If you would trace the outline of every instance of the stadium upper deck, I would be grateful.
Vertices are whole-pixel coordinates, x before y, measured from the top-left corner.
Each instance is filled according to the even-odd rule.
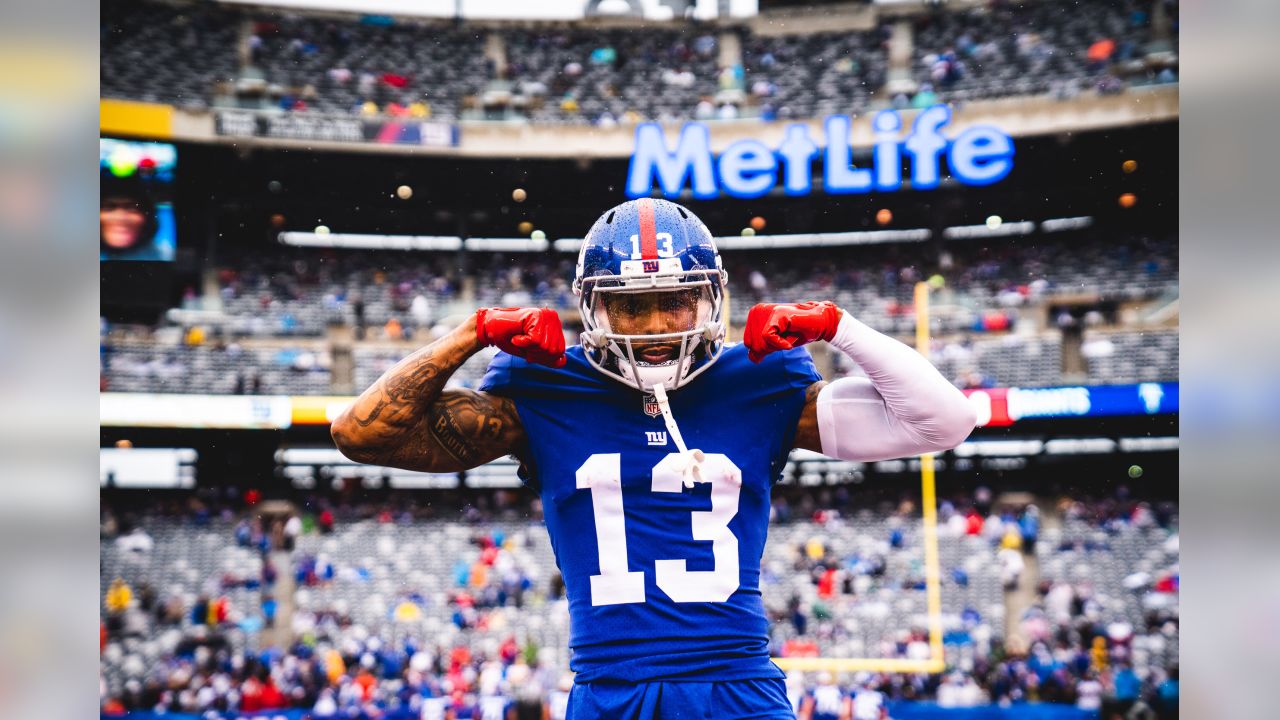
[[[218,108],[422,121],[527,120],[542,124],[580,124],[606,128],[644,120],[808,118],[838,112],[859,114],[873,108],[1008,96],[1110,94],[1128,85],[1177,82],[1176,4],[1089,0],[1083,4],[1052,1],[926,11],[907,17],[864,11],[858,29],[783,34],[763,16],[755,22],[635,24],[619,27],[595,24],[460,22],[294,13],[264,8],[138,0],[108,0],[102,5],[102,96],[161,103],[196,111]]]

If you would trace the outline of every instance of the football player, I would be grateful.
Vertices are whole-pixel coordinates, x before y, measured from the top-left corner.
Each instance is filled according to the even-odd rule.
[[[771,661],[759,580],[772,488],[794,447],[846,460],[872,461],[947,450],[962,442],[975,426],[975,414],[967,399],[914,350],[870,328],[830,302],[755,305],[749,313],[741,345],[726,344],[723,308],[726,274],[708,228],[685,207],[646,197],[604,212],[583,239],[574,284],[584,327],[579,344],[567,349],[558,315],[548,308],[482,308],[453,331],[392,367],[331,424],[338,449],[356,461],[430,472],[460,472],[512,453],[521,463],[520,476],[542,499],[546,525],[569,598],[573,683],[569,718],[793,718],[782,673]],[[850,356],[868,376],[823,382],[803,345],[821,339]],[[448,377],[472,355],[489,344],[500,348],[478,390],[445,388]]]
[[[851,702],[835,681],[831,673],[823,671],[818,674],[817,685],[806,694],[797,717],[801,720],[849,720],[850,714]]]

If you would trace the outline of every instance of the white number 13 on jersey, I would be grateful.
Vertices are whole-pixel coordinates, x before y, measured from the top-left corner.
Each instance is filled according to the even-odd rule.
[[[706,455],[702,465],[703,476],[711,479],[712,510],[692,512],[692,527],[694,540],[711,542],[715,569],[708,571],[688,571],[686,559],[660,559],[655,562],[656,585],[675,602],[725,602],[739,587],[739,562],[738,541],[727,526],[737,512],[742,479],[740,469],[724,455],[712,453]],[[644,573],[629,571],[621,479],[621,454],[592,454],[576,473],[576,487],[591,490],[601,574],[590,576],[592,606],[644,602]],[[679,469],[680,455],[672,452],[652,468],[652,492],[682,493],[683,479]]]

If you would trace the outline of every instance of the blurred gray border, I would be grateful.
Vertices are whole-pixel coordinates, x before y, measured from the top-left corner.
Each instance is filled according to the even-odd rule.
[[[1275,127],[1280,116],[1280,64],[1275,60],[1280,4],[1270,0],[1204,0],[1182,4],[1180,168],[1183,399],[1181,467],[1182,562],[1189,568],[1182,583],[1182,645],[1183,711],[1188,718],[1275,718],[1274,675],[1280,661],[1280,555],[1276,551],[1280,530],[1275,448],[1280,431],[1280,336],[1275,329],[1280,300],[1280,186],[1277,182],[1280,141]]]
[[[0,409],[0,636],[0,718],[90,718],[98,716],[97,455],[97,389],[96,340],[98,299],[97,252],[90,243],[97,200],[96,138],[97,134],[98,4],[60,0],[0,4]]]

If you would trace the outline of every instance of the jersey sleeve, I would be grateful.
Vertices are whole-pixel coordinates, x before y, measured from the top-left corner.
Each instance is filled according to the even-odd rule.
[[[771,481],[776,482],[780,477],[794,444],[800,418],[805,406],[805,395],[808,387],[823,379],[816,369],[811,356],[804,347],[774,353],[766,357],[779,364],[777,378],[779,398],[785,405],[783,414],[782,441],[772,462]]]
[[[506,398],[512,400],[517,414],[527,429],[527,424],[521,407],[522,389],[526,386],[519,381],[521,374],[518,366],[519,358],[504,352],[499,352],[491,361],[486,372],[477,388],[478,391]],[[521,453],[517,475],[522,483],[534,490],[538,491],[538,481],[528,453]]]
[[[482,392],[510,398],[515,398],[518,393],[517,373],[515,371],[515,357],[505,352],[498,352],[490,362],[488,368],[477,389]]]
[[[784,376],[789,386],[806,389],[815,382],[824,380],[818,372],[810,354],[805,348],[801,347],[777,353],[784,362]]]

